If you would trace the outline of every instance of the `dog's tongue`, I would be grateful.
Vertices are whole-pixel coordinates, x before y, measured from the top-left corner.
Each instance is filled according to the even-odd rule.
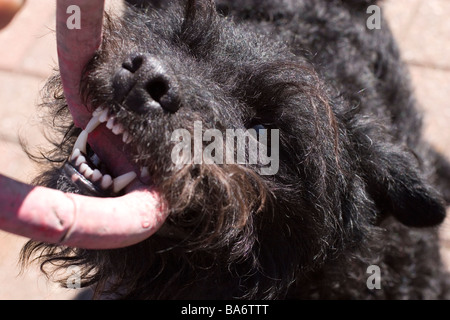
[[[158,193],[147,188],[138,188],[134,191],[119,198],[97,198],[68,194],[55,190],[42,187],[34,187],[13,180],[0,175],[0,229],[45,242],[60,243],[71,246],[93,249],[117,248],[132,245],[144,240],[156,232],[162,225],[167,217],[167,210],[163,210],[161,198]],[[104,0],[57,0],[57,39],[60,68],[64,91],[69,108],[76,126],[84,129],[92,116],[82,102],[80,95],[80,80],[84,67],[93,56],[101,43]],[[72,13],[74,19],[81,19],[80,24],[67,22]]]

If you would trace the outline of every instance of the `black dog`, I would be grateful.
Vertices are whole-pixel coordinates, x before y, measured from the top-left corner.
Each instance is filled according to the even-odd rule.
[[[57,265],[60,269],[75,265],[81,267],[83,286],[95,286],[98,297],[166,299],[193,298],[445,298],[448,294],[448,281],[440,260],[436,227],[445,219],[445,204],[450,202],[450,165],[422,140],[420,115],[395,43],[384,20],[380,29],[370,30],[366,26],[368,6],[376,2],[369,0],[219,0],[131,1],[124,18],[107,17],[103,46],[86,68],[82,84],[85,102],[124,138],[123,155],[138,167],[145,168],[142,176],[164,196],[170,215],[164,225],[154,236],[132,247],[114,250],[84,250],[31,242],[22,250],[25,261],[38,253],[44,267]],[[260,163],[196,163],[188,160],[180,164],[173,161],[174,133],[179,128],[195,137],[196,122],[203,130],[247,130],[272,137],[267,146],[278,145],[276,171],[262,175]],[[67,158],[75,170],[80,170],[71,155],[76,140],[81,131],[73,126],[61,90],[60,78],[56,75],[48,84],[48,98],[45,103],[60,134],[54,149],[44,156],[52,165],[37,181],[41,184],[66,191],[102,196],[111,196],[110,182],[101,180],[73,183],[67,176]],[[88,145],[86,153],[91,169],[97,168],[104,178],[109,169]],[[245,160],[253,155],[249,147]],[[203,139],[203,149],[211,143]],[[280,136],[269,135],[277,129]]]

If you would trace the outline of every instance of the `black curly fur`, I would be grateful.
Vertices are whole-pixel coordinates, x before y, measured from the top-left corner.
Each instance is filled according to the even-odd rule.
[[[28,243],[22,252],[25,261],[37,254],[43,268],[81,266],[84,286],[95,286],[98,297],[162,299],[222,298],[445,298],[448,293],[448,281],[440,260],[436,226],[445,218],[445,198],[449,203],[450,173],[448,162],[421,139],[421,119],[396,45],[384,20],[381,30],[369,30],[365,27],[367,6],[375,1],[339,0],[224,0],[130,1],[136,8],[129,8],[124,18],[107,16],[103,46],[87,67],[82,85],[85,102],[93,107],[108,106],[133,135],[133,157],[140,165],[149,167],[152,180],[169,205],[170,216],[162,230],[142,243],[123,249],[101,251],[70,248],[34,242]],[[191,131],[195,120],[203,121],[204,129],[244,129],[257,125],[280,130],[280,169],[275,176],[261,176],[253,165],[191,165],[175,170],[170,158],[170,134],[174,129],[185,128]],[[153,110],[143,115],[130,111],[114,98],[112,76],[128,55],[135,52],[144,52],[160,59],[177,83],[181,108],[175,114]],[[44,155],[51,166],[36,182],[66,191],[79,192],[62,176],[61,169],[80,130],[73,127],[62,93],[59,75],[49,82],[44,108],[49,108],[54,126],[60,132],[54,149]],[[382,290],[369,290],[366,285],[368,265],[379,265],[382,273]]]

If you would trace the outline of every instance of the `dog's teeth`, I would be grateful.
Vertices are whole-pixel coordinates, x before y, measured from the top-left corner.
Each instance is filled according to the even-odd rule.
[[[108,122],[109,115],[108,115],[109,113],[107,109],[103,110],[99,117],[99,121],[102,123],[106,122],[107,120]]]
[[[83,163],[79,166],[79,170],[78,171],[84,175],[84,174],[87,170],[88,168],[89,170],[89,166],[85,163]]]
[[[105,110],[106,109],[99,107],[101,108],[98,108],[92,113],[93,117],[100,117],[100,116]]]
[[[80,150],[76,148],[77,149],[74,149],[72,154],[71,157],[71,161],[73,161],[78,158],[81,154],[81,151]]]
[[[75,143],[74,148],[75,149],[73,150],[78,149],[83,153],[86,154],[86,147],[88,136],[88,132],[84,131],[83,130]]]
[[[106,127],[111,130],[113,128],[115,119],[113,117],[111,118],[107,121]]]
[[[101,187],[105,190],[109,188],[113,183],[112,177],[110,175],[106,175],[104,176],[103,177],[101,183]]]
[[[76,167],[80,166],[85,163],[86,163],[86,159],[85,157],[80,155],[77,159],[75,165]]]
[[[94,171],[88,166],[88,167],[83,174],[87,179],[91,179],[92,176]]]
[[[87,125],[85,130],[88,134],[92,132],[99,126],[101,122],[100,123],[99,118],[98,116],[94,116]]]
[[[90,179],[91,179],[92,182],[96,182],[101,180],[103,177],[103,176],[99,170],[97,169],[96,168],[93,172],[93,173]]]
[[[123,142],[127,144],[129,144],[131,141],[131,137],[129,133],[130,132],[125,131],[123,134],[122,139]]]
[[[125,130],[122,124],[117,124],[113,126],[112,131],[115,135],[118,135],[124,133]]]
[[[149,171],[148,167],[142,167],[141,170],[141,178],[143,179],[149,177]]]
[[[117,193],[119,192],[130,184],[137,176],[138,175],[134,172],[130,172],[126,174],[125,174],[114,179],[114,192]]]
[[[122,140],[125,144],[130,144],[132,142],[132,138],[129,132],[126,131],[123,133]]]
[[[129,132],[125,131],[123,134],[122,139],[125,144],[126,142],[129,138],[130,134],[129,136]]]

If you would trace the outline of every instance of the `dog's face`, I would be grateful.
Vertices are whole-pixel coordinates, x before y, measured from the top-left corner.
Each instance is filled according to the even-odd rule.
[[[58,153],[69,159],[64,168],[49,171],[43,181],[60,189],[96,196],[111,196],[131,190],[135,184],[119,183],[117,188],[103,178],[108,175],[115,177],[132,172],[136,172],[138,183],[156,188],[166,202],[170,215],[164,227],[156,234],[134,248],[139,255],[125,255],[126,249],[115,251],[77,251],[78,262],[101,270],[95,277],[87,266],[85,281],[111,281],[111,277],[124,280],[116,283],[126,292],[132,295],[137,287],[123,289],[138,280],[159,291],[142,293],[150,297],[172,294],[171,281],[186,283],[203,283],[197,288],[223,283],[237,283],[229,292],[236,295],[258,296],[283,294],[294,279],[318,267],[328,258],[357,245],[371,235],[373,227],[390,213],[404,223],[416,226],[434,225],[443,219],[443,209],[438,198],[421,178],[412,155],[394,146],[394,140],[363,118],[359,122],[357,111],[333,90],[305,58],[293,54],[288,45],[270,36],[270,32],[248,24],[237,25],[229,19],[220,16],[210,1],[173,1],[162,3],[150,1],[147,12],[130,11],[124,20],[108,19],[101,49],[88,65],[82,83],[84,99],[96,119],[96,127],[89,135],[83,161],[72,154],[80,130],[70,128]],[[241,161],[237,161],[238,146],[232,149],[233,161],[227,157],[226,142],[217,144],[211,153],[212,142],[238,130],[252,133],[247,141],[256,140],[256,150],[248,147]],[[68,116],[63,98],[53,103],[57,115],[63,119]],[[272,163],[252,162],[248,159],[261,159],[264,144]],[[75,173],[85,177],[75,183],[65,176]],[[80,168],[86,161],[91,171]],[[188,270],[205,270],[193,275]]]

